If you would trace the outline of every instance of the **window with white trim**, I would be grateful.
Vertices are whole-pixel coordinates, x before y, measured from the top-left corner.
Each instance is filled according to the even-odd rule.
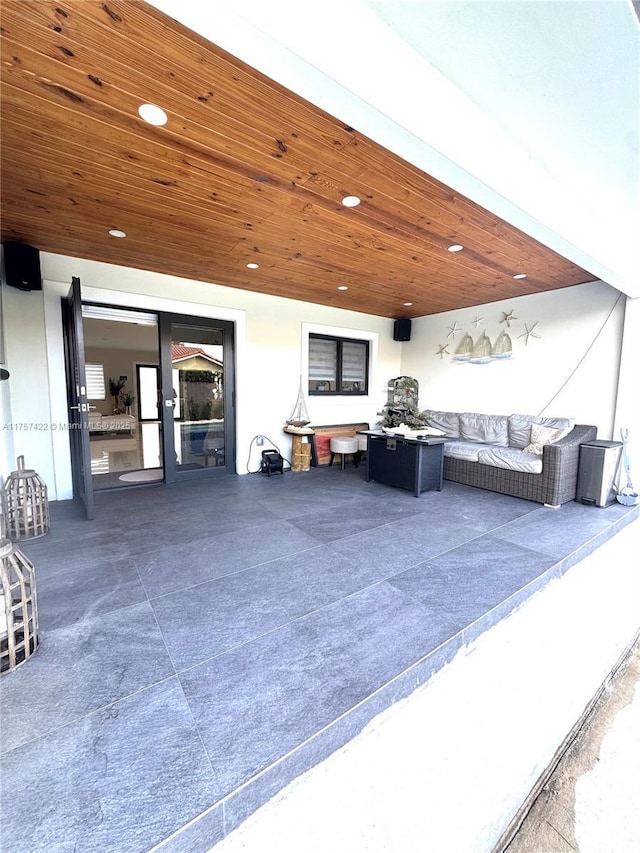
[[[368,394],[369,352],[369,341],[309,333],[309,342],[308,394],[313,395],[343,395],[348,396]]]

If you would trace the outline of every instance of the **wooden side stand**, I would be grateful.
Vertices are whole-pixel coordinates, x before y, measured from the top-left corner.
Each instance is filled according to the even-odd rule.
[[[292,436],[292,446],[291,469],[293,472],[306,471],[310,471],[311,457],[311,437],[315,435],[314,430],[304,427],[296,427],[288,426],[284,428],[284,432]],[[303,437],[307,437],[307,441],[303,441]]]

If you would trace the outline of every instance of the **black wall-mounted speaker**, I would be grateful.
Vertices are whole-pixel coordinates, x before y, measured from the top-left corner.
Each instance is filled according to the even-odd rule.
[[[24,243],[9,241],[3,243],[4,265],[6,284],[25,291],[42,290],[42,283],[39,250],[35,247]]]
[[[394,323],[394,332],[393,337],[394,341],[404,341],[402,342],[410,341],[411,337],[411,319],[397,319]]]

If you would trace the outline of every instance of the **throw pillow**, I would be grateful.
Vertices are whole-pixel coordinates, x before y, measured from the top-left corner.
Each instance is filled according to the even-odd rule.
[[[542,455],[544,446],[555,443],[569,433],[570,429],[553,429],[536,424],[532,424],[531,429],[531,443],[525,447],[524,451],[538,455]]]

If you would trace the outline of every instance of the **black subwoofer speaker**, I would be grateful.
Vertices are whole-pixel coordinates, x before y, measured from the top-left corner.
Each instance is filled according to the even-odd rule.
[[[410,341],[411,337],[411,319],[397,319],[394,323],[394,333],[393,337],[394,341]]]
[[[39,251],[36,247],[23,243],[11,241],[2,243],[3,249],[5,277],[7,284],[25,291],[42,290],[42,284]]]

